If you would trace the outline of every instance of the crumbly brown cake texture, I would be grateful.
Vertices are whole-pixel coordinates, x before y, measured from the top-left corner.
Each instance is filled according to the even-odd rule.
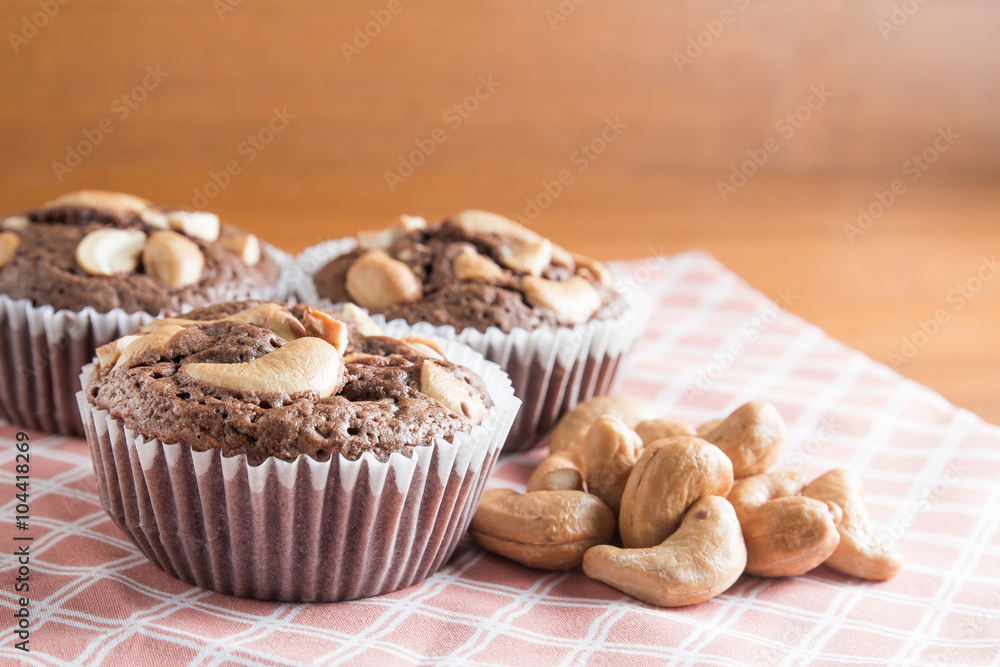
[[[119,307],[129,313],[142,311],[155,314],[164,310],[175,311],[185,305],[198,306],[214,302],[246,298],[256,291],[272,287],[280,277],[280,267],[255,236],[223,223],[212,213],[169,209],[128,194],[98,191],[77,191],[63,196],[35,210],[0,218],[0,292],[13,299],[30,299],[35,306],[50,305],[58,309],[80,310],[88,305],[103,313]]]
[[[624,312],[624,299],[613,289],[611,275],[606,266],[596,260],[565,250],[534,231],[497,214],[469,209],[433,225],[418,217],[402,216],[387,229],[358,233],[358,248],[332,260],[312,276],[319,297],[335,302],[352,301],[391,320],[399,317],[411,323],[424,321],[437,325],[452,325],[458,331],[471,327],[484,332],[492,325],[507,333],[518,327],[530,330],[571,326],[589,321],[611,319]]]
[[[338,453],[354,461],[367,451],[383,462],[394,452],[409,456],[415,446],[430,444],[439,436],[447,440],[481,422],[493,404],[481,379],[472,371],[448,362],[435,342],[418,338],[397,339],[384,336],[362,309],[347,303],[340,311],[318,309],[302,304],[289,306],[276,302],[242,301],[196,309],[179,318],[163,318],[98,350],[98,363],[84,389],[90,402],[148,439],[157,438],[166,444],[183,443],[200,452],[218,447],[224,457],[244,455],[253,467],[272,457],[290,462],[303,453],[323,462]]]

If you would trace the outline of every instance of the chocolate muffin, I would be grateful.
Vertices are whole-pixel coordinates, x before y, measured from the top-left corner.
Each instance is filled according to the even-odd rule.
[[[0,219],[0,373],[0,416],[18,424],[49,431],[83,435],[75,402],[80,367],[92,357],[96,348],[161,313],[250,296],[279,296],[276,286],[282,273],[281,252],[263,244],[253,235],[221,222],[215,214],[170,209],[127,194],[96,191],[82,191],[65,195],[37,209]]]
[[[407,586],[429,575],[447,559],[466,527],[519,404],[503,371],[459,343],[385,336],[363,311],[349,304],[339,311],[270,302],[243,301],[194,310],[179,318],[161,318],[99,349],[96,365],[86,367],[78,400],[94,459],[102,504],[118,525],[154,563],[181,579],[216,591],[262,599],[330,601],[375,595]]]
[[[417,217],[402,216],[386,230],[359,232],[355,241],[332,241],[305,251],[298,259],[299,297],[322,304],[352,301],[389,320],[421,326],[422,335],[456,338],[498,362],[511,375],[516,394],[524,403],[504,450],[519,451],[536,447],[562,414],[579,402],[610,391],[619,363],[642,329],[645,312],[636,302],[615,290],[612,274],[603,263],[566,250],[535,232],[497,214],[471,209],[432,225]]]
[[[484,333],[493,326],[508,334],[517,327],[527,330],[555,328],[614,318],[624,312],[624,299],[612,289],[610,272],[602,263],[565,250],[531,230],[498,215],[479,211],[465,211],[435,225],[427,225],[422,218],[403,216],[385,231],[358,233],[358,247],[330,261],[312,276],[318,296],[334,302],[352,301],[388,318],[453,326],[457,332],[470,327]]]

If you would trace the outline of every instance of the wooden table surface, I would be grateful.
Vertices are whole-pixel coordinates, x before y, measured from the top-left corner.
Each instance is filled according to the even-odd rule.
[[[796,296],[788,308],[844,342],[896,368],[995,423],[1000,423],[1000,278],[1000,101],[1000,5],[982,0],[919,4],[913,13],[898,15],[891,0],[867,3],[722,0],[692,4],[641,0],[429,2],[302,2],[292,9],[274,0],[36,2],[11,0],[0,5],[0,24],[9,42],[0,58],[0,213],[28,208],[66,191],[90,186],[134,192],[159,202],[213,210],[293,253],[323,239],[381,226],[403,211],[434,219],[471,206],[520,217],[564,245],[606,260],[704,248],[771,298],[782,289]]]

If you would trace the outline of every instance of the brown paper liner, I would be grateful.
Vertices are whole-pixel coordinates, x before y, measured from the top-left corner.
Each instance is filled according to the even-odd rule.
[[[154,564],[184,581],[223,593],[266,600],[325,602],[373,596],[411,586],[437,571],[450,556],[466,530],[519,405],[506,374],[467,347],[451,342],[445,349],[448,359],[480,373],[495,404],[482,424],[448,442],[443,439],[415,449],[411,458],[394,453],[385,464],[367,454],[352,462],[338,455],[323,463],[304,455],[292,463],[271,458],[255,468],[247,465],[245,456],[224,458],[217,449],[196,453],[187,445],[147,441],[87,401],[84,390],[77,395],[93,457],[100,499],[108,514]]]

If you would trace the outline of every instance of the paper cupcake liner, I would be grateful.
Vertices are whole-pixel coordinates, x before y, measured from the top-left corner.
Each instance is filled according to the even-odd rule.
[[[372,316],[391,336],[411,335],[461,341],[501,366],[509,374],[516,396],[522,400],[522,407],[511,429],[504,447],[503,452],[526,451],[538,446],[562,415],[581,401],[614,392],[618,370],[644,329],[651,309],[641,294],[634,291],[624,295],[627,309],[619,317],[604,321],[594,321],[570,327],[530,330],[516,328],[508,334],[493,326],[484,333],[472,328],[458,332],[451,325],[437,326],[427,323],[410,324],[401,319],[388,322],[380,315]],[[346,238],[322,243],[307,249],[299,256],[292,274],[297,283],[295,291],[300,300],[323,306],[333,306],[330,301],[319,297],[311,276],[332,259],[355,248],[356,239]]]
[[[247,465],[245,456],[224,458],[218,449],[195,453],[188,445],[148,441],[88,402],[83,390],[77,396],[92,453],[100,498],[107,513],[153,563],[184,581],[223,593],[266,600],[321,602],[355,599],[386,593],[413,585],[437,571],[450,557],[469,524],[518,407],[509,379],[500,368],[466,347],[450,341],[444,349],[449,360],[472,369],[482,377],[495,404],[482,424],[448,442],[442,438],[430,445],[416,447],[411,458],[394,452],[384,464],[368,454],[353,462],[339,455],[324,463],[302,454],[294,463],[271,458],[255,468]],[[84,386],[92,365],[81,376]]]
[[[56,310],[51,306],[34,306],[30,300],[15,300],[0,294],[0,416],[12,423],[33,429],[83,437],[84,431],[75,395],[80,389],[80,369],[94,358],[97,348],[134,331],[157,315],[143,312],[129,313],[119,308],[103,313],[89,306],[79,311]],[[250,298],[285,300],[292,288],[287,276],[293,260],[289,254],[267,245],[267,249],[282,269],[283,278],[274,286],[254,293]],[[181,310],[190,310],[192,306],[184,306]]]

